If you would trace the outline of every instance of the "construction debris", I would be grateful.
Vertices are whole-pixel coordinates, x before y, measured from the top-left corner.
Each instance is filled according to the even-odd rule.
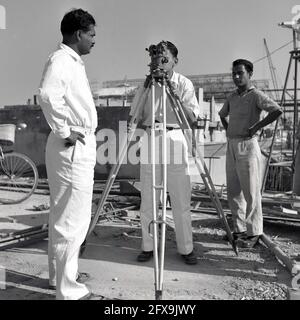
[[[48,237],[48,226],[49,225],[46,224],[30,228],[23,230],[17,231],[12,233],[4,234],[1,235],[0,246],[0,250],[3,250],[14,247],[19,247],[31,244],[35,242],[37,242]]]
[[[34,210],[37,211],[43,211],[48,210],[50,209],[50,205],[48,204],[42,204],[38,206],[33,206]]]
[[[291,274],[293,276],[297,275],[300,271],[300,264],[296,262],[296,261],[289,258],[279,247],[279,246],[274,243],[264,234],[260,237],[261,242],[267,246],[271,251],[273,253],[274,253],[277,258],[278,259],[285,265]]]

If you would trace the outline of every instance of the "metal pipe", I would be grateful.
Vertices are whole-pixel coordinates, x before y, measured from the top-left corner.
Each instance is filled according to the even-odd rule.
[[[23,238],[32,236],[36,234],[38,234],[42,232],[48,232],[48,228],[47,230],[39,230],[30,232],[26,232],[23,234],[16,235],[14,236],[10,236],[5,238],[1,240],[0,241],[0,245],[11,241],[18,240]]]
[[[298,66],[298,52],[299,51],[295,52],[294,61],[295,59],[295,65],[294,84],[294,117],[293,136],[293,160],[295,156],[296,146],[296,135],[298,123],[298,114],[297,95],[297,90]]]
[[[276,122],[275,127],[273,133],[272,140],[268,157],[266,165],[262,182],[261,187],[261,194],[264,191],[267,177],[269,167],[272,153],[276,135],[278,125],[280,118],[276,120]],[[290,70],[293,58],[293,52],[290,52],[290,58],[289,62],[286,76],[280,104],[282,106],[284,102],[285,98],[285,94],[288,81],[290,72]]]
[[[3,246],[0,242],[0,250],[4,250],[10,248],[18,246],[22,246],[30,244],[48,237],[48,230],[43,230],[30,235],[25,235],[16,239],[13,239],[9,241],[4,243]]]
[[[279,246],[275,244],[264,234],[263,233],[260,237],[260,239],[268,248],[271,252],[275,254],[275,255],[287,268],[293,276],[299,273],[300,271],[300,264],[296,264],[298,263],[294,260],[291,260],[279,247]]]

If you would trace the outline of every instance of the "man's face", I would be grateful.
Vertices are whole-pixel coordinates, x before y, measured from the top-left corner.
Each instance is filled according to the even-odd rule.
[[[170,70],[174,70],[173,69],[177,63],[177,58],[175,58],[172,54],[169,49],[166,48],[164,52],[164,56],[167,58],[168,62],[163,64],[163,69],[167,72],[172,71]]]
[[[85,55],[90,53],[91,49],[95,44],[95,35],[96,37],[95,29],[93,25],[90,25],[89,30],[85,32],[86,31],[80,30],[78,31],[79,39],[78,48],[81,55]]]
[[[246,70],[245,66],[241,64],[234,67],[233,66],[232,73],[232,77],[234,82],[237,87],[244,87],[248,85],[249,84],[252,73],[250,73]]]

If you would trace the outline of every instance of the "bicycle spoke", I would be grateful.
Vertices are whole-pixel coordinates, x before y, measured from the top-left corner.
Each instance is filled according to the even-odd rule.
[[[0,173],[0,190],[3,190],[2,194],[0,197],[0,202],[5,203],[18,203],[28,198],[34,191],[37,185],[38,177],[37,169],[32,161],[27,156],[17,153],[12,153],[6,154],[4,158],[1,162]]]

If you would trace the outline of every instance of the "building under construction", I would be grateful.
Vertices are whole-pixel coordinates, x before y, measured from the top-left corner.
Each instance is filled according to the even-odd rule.
[[[199,102],[203,101],[210,102],[213,96],[217,103],[223,103],[229,93],[236,89],[233,82],[231,73],[220,73],[218,74],[194,75],[187,76],[193,83],[196,93],[197,98]],[[103,82],[103,88],[94,91],[94,96],[101,104],[112,105],[118,100],[121,101],[125,101],[130,104],[138,86],[142,85],[145,79],[129,79],[127,80],[116,80]],[[253,80],[254,86],[263,91],[270,89],[269,84],[269,80],[265,79],[260,80]]]
[[[220,73],[216,74],[194,75],[186,76],[193,82],[197,98],[200,104],[203,102],[211,102],[213,100],[218,104],[223,104],[227,96],[236,89],[236,88],[233,82],[231,73]],[[93,92],[96,103],[99,106],[126,106],[130,105],[135,94],[138,86],[142,85],[145,79],[125,79],[121,80],[103,81],[103,87],[101,88],[92,85]],[[262,79],[252,80],[253,85],[268,95],[279,104],[281,103],[283,89],[275,88],[273,77],[272,80],[273,85],[270,85],[271,81],[270,79]],[[294,98],[293,93],[294,89],[288,87],[285,91],[285,96],[283,102],[284,119],[291,119],[292,121],[294,110]],[[298,101],[298,106],[300,105],[300,101]]]

